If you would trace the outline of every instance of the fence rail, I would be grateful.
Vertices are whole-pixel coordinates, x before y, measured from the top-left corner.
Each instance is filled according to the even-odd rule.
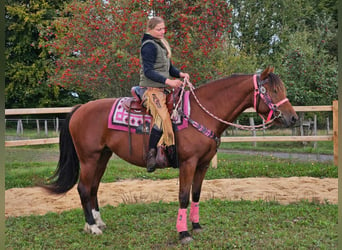
[[[301,141],[305,142],[312,141],[331,141],[333,140],[333,136],[325,135],[327,136],[255,136],[251,137],[253,136],[225,137],[221,137],[221,142],[259,142],[276,141],[280,142],[297,141],[295,142]]]
[[[32,108],[14,109],[5,109],[5,116],[12,115],[21,115],[40,114],[48,114],[65,113],[69,113],[72,109],[72,107],[60,107],[58,108]]]
[[[317,106],[294,106],[295,112],[314,112],[333,111],[333,135],[331,136],[328,135],[324,136],[246,136],[240,137],[221,137],[221,142],[257,142],[276,141],[280,142],[289,141],[334,141],[334,162],[337,166],[338,154],[337,156],[338,148],[337,140],[338,136],[338,101],[334,101],[333,105]],[[61,107],[59,108],[40,108],[18,109],[5,109],[5,116],[17,115],[44,114],[69,113],[72,109],[72,107]],[[8,147],[28,145],[50,144],[54,144],[59,142],[59,138],[48,138],[46,139],[18,140],[16,141],[5,141],[5,146]],[[212,166],[217,168],[217,156],[215,156],[212,161]],[[249,108],[244,111],[246,113],[256,112],[253,108]]]
[[[19,140],[11,141],[5,141],[5,146],[8,147],[20,146],[33,145],[51,144],[54,144],[59,143],[59,138],[57,137],[53,138],[49,138],[39,139]]]

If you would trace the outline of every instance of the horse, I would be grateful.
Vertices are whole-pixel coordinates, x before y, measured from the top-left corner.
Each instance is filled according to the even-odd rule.
[[[187,209],[190,203],[190,192],[192,192],[192,197],[189,216],[192,224],[193,233],[203,230],[199,220],[199,205],[202,183],[212,158],[216,154],[219,144],[219,138],[228,126],[247,108],[254,107],[257,113],[268,120],[272,120],[273,124],[280,125],[287,127],[294,125],[299,118],[286,96],[286,89],[280,77],[273,72],[274,68],[268,67],[260,74],[239,74],[212,81],[193,89],[189,95],[191,111],[189,119],[200,125],[202,130],[190,123],[188,127],[175,133],[179,165],[179,207],[176,226],[180,242],[184,244],[193,240],[187,225]],[[55,194],[61,194],[67,192],[78,182],[77,188],[85,216],[85,223],[84,230],[89,233],[99,235],[107,227],[101,218],[97,194],[100,182],[109,160],[113,153],[129,163],[142,167],[146,167],[146,162],[144,149],[145,135],[109,129],[107,125],[108,117],[115,98],[107,98],[92,101],[75,107],[68,115],[60,132],[60,153],[58,165],[50,183],[45,186],[48,191]],[[209,130],[215,137],[207,136]],[[202,132],[205,127],[207,132]],[[131,136],[130,144],[128,137]]]

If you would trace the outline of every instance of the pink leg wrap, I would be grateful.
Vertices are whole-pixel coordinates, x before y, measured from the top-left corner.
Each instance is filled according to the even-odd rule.
[[[178,212],[177,222],[176,227],[178,232],[188,231],[187,226],[187,209],[182,209],[180,208]]]
[[[191,203],[190,214],[190,221],[194,223],[199,223],[199,202],[193,202]]]

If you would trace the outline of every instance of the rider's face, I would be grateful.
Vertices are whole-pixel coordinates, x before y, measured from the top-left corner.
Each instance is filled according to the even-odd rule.
[[[166,31],[165,25],[164,23],[160,23],[156,25],[154,29],[150,30],[149,29],[150,36],[151,34],[154,38],[161,39],[163,38]]]

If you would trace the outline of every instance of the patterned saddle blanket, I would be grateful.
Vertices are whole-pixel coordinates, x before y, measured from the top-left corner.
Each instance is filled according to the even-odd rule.
[[[129,131],[132,133],[144,134],[143,133],[149,134],[152,120],[152,116],[143,112],[140,113],[133,110],[130,112],[126,105],[127,101],[129,102],[132,97],[124,97],[116,99],[113,105],[111,111],[108,118],[108,128],[116,130],[125,131]],[[183,97],[180,107],[179,108],[181,112],[177,112],[178,114],[176,118],[173,121],[177,132],[178,131],[185,128],[188,126],[188,120],[183,117],[180,113],[188,117],[190,116],[190,108],[189,97],[190,91],[185,91]]]

